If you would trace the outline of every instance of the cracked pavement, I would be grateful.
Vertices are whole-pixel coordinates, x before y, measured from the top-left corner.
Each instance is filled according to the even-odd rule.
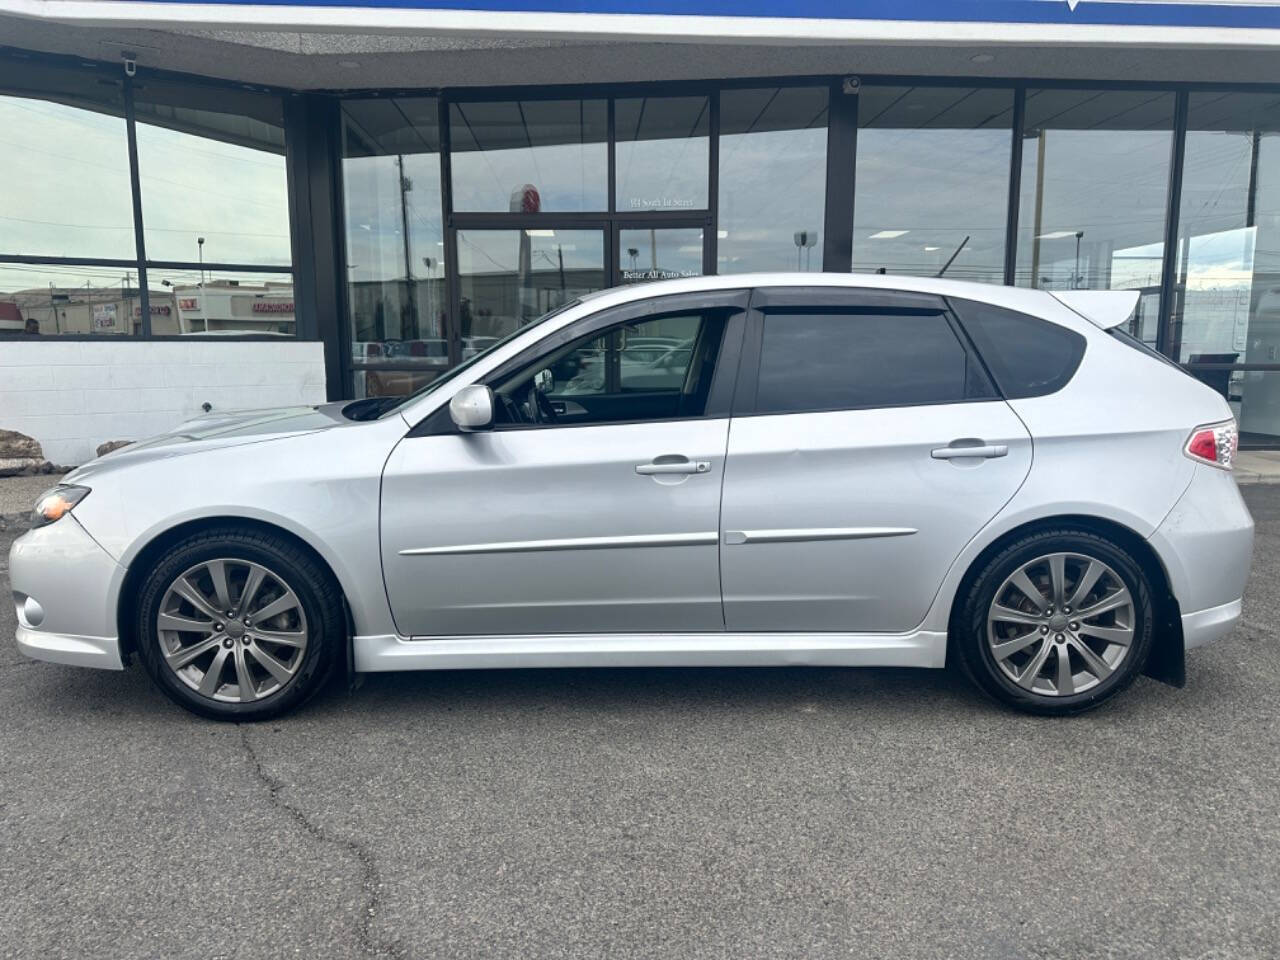
[[[26,662],[12,645],[13,609],[0,604],[0,957],[20,957],[914,957],[1273,957],[1280,938],[1280,706],[1280,485],[1244,488],[1259,529],[1244,622],[1230,638],[1189,656],[1187,689],[1177,691],[1144,679],[1116,704],[1065,722],[1014,715],[978,697],[961,679],[939,671],[811,669],[502,671],[369,676],[353,694],[337,686],[293,718],[244,728],[191,718],[151,689],[141,669],[110,673]],[[0,530],[0,582],[11,537]]]

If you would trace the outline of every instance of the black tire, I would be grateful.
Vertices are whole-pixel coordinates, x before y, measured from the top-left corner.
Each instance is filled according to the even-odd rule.
[[[347,636],[341,593],[331,574],[310,553],[285,539],[266,532],[231,526],[197,533],[169,548],[146,575],[139,588],[134,625],[138,656],[155,683],[171,700],[192,712],[211,719],[238,722],[262,721],[278,717],[299,707],[326,685],[340,661]],[[298,655],[300,661],[293,676],[276,690],[251,702],[218,701],[203,695],[183,682],[165,661],[157,619],[166,592],[181,574],[200,563],[223,558],[261,565],[284,579],[297,597],[307,628],[306,646]]]
[[[985,563],[961,599],[951,623],[951,649],[967,675],[979,689],[1001,702],[1022,711],[1044,715],[1069,715],[1091,710],[1127,688],[1142,671],[1151,648],[1155,621],[1150,580],[1140,565],[1126,549],[1096,533],[1068,528],[1039,530],[1005,546]],[[988,642],[988,613],[999,589],[1017,570],[1041,557],[1057,553],[1077,554],[1104,562],[1120,578],[1133,600],[1133,636],[1126,655],[1110,675],[1082,693],[1061,696],[1029,691],[1016,683],[1000,668]]]

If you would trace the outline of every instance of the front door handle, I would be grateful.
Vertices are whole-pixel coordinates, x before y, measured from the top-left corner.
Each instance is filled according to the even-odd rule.
[[[635,467],[636,474],[647,476],[664,475],[687,475],[707,473],[711,470],[711,462],[702,460],[694,461],[682,456],[669,455],[660,457],[649,463],[640,464]]]
[[[980,458],[987,459],[1005,457],[1008,453],[1008,446],[1003,444],[985,444],[980,441],[965,440],[953,441],[950,445],[932,450],[931,455],[932,459],[945,460],[964,458]]]

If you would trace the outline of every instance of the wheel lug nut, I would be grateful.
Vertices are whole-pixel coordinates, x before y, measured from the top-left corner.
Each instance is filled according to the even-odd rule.
[[[230,637],[223,640],[223,646],[229,648],[233,646],[233,642]]]
[[[1073,631],[1077,631],[1079,628],[1079,624],[1076,622],[1071,622],[1068,627]]]
[[[1071,610],[1069,606],[1064,606],[1063,611],[1064,614],[1070,614]]]
[[[220,622],[214,622],[214,628],[216,631],[220,631],[224,629],[224,624]]]
[[[1047,625],[1042,625],[1040,628],[1040,632],[1043,634],[1047,634],[1048,630],[1048,629]]]
[[[1064,641],[1064,635],[1060,633],[1056,635],[1056,641],[1060,643]]]

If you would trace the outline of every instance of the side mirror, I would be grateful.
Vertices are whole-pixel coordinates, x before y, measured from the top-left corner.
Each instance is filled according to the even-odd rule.
[[[482,431],[493,426],[494,412],[494,393],[487,385],[469,385],[459,390],[450,400],[449,408],[451,417],[456,426],[464,432]]]
[[[534,385],[536,390],[542,394],[549,394],[554,390],[555,384],[555,378],[550,369],[543,369],[536,374],[534,378]]]

